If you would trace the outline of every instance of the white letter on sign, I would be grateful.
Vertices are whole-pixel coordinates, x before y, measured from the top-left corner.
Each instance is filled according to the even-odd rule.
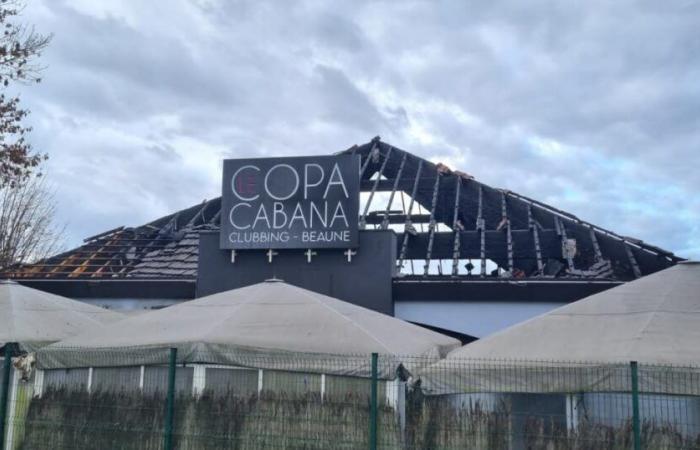
[[[245,226],[238,226],[234,221],[234,213],[236,209],[242,206],[245,206],[249,208],[251,207],[251,205],[247,203],[239,203],[232,207],[229,214],[229,220],[232,226],[237,229],[239,230],[243,230],[251,227],[250,226],[249,224]]]
[[[309,188],[319,186],[322,182],[324,178],[325,174],[323,167],[318,164],[312,163],[305,165],[304,174],[304,199],[308,199],[308,192]],[[316,167],[320,172],[320,177],[316,183],[312,184],[309,181],[309,167]]]
[[[243,197],[240,193],[240,191],[244,191],[249,188],[252,180],[252,178],[248,179],[246,183],[242,181],[237,183],[237,178],[241,172],[245,169],[251,169],[259,172],[260,170],[257,166],[249,165],[245,165],[236,170],[231,179],[231,187],[232,191],[240,200],[245,201],[252,201],[256,200],[260,196],[257,194],[250,197]]]
[[[253,228],[256,228],[259,220],[264,220],[267,228],[270,228],[270,224],[265,206],[264,204],[260,204],[259,208],[253,223]]]
[[[270,168],[265,177],[264,184],[268,196],[275,200],[282,201],[287,200],[293,196],[296,192],[299,186],[299,176],[296,171],[293,167],[287,164],[278,164]],[[269,189],[268,181],[271,174],[278,168],[286,168],[290,170],[293,175],[295,179],[295,183],[294,187],[287,196],[278,197],[271,193]]]
[[[284,209],[284,205],[280,202],[273,202],[273,228],[276,229],[282,228],[286,225],[288,217]],[[280,224],[278,220],[279,215],[284,219]]]
[[[324,193],[323,199],[326,200],[329,190],[332,185],[340,185],[344,192],[346,198],[350,197],[349,196],[348,192],[345,186],[344,181],[341,174],[337,162],[334,166]]]

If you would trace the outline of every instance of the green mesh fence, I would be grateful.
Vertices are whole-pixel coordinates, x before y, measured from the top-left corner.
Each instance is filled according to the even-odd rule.
[[[371,370],[357,370],[357,360],[366,360],[366,367],[371,369],[371,355],[315,357],[312,365],[301,357],[290,357],[282,364],[247,355],[245,367],[210,363],[199,353],[195,361],[178,352],[176,364],[135,364],[128,351],[100,351],[90,367],[42,369],[40,351],[38,355],[38,370],[24,371],[12,368],[8,382],[3,449],[213,449],[328,449],[375,449],[371,434],[376,430],[376,449],[634,449],[636,442],[643,449],[700,449],[700,370],[696,368],[638,365],[636,383],[638,393],[635,409],[633,370],[630,363],[612,364],[517,361],[431,360],[425,358],[378,355],[377,377],[373,380]],[[376,387],[375,415],[371,395],[373,382]],[[169,406],[173,425],[167,421]]]

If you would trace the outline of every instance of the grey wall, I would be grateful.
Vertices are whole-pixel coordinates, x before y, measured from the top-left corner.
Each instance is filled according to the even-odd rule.
[[[119,299],[124,298],[147,299],[170,299],[191,300],[195,294],[195,281],[188,279],[155,279],[123,278],[96,278],[40,279],[23,279],[19,281],[22,285],[74,299],[91,298],[110,298]]]
[[[309,264],[303,250],[279,250],[272,263],[268,262],[266,251],[257,250],[237,251],[236,261],[232,264],[230,251],[219,249],[219,232],[202,233],[200,237],[198,277],[196,293],[198,297],[253,284],[275,277],[289,283],[384,313],[393,315],[392,285],[396,256],[396,236],[392,230],[380,231],[361,231],[359,235],[359,247],[351,262],[347,262],[347,256],[339,249],[317,250]]]
[[[505,302],[479,301],[475,299],[466,299],[462,301],[395,301],[395,313],[396,317],[412,322],[416,322],[450,330],[481,338],[485,337],[493,333],[564,305],[566,303],[542,302]]]
[[[75,299],[92,305],[106,308],[112,310],[122,312],[135,312],[159,309],[180,303],[187,300],[172,298],[147,298],[127,297],[125,298],[75,298]]]

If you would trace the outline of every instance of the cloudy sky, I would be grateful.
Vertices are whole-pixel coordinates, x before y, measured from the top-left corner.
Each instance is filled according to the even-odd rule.
[[[599,225],[691,257],[700,257],[700,1],[510,1],[290,2],[191,0],[144,1],[30,0],[22,19],[55,38],[41,60],[47,67],[42,85],[22,87],[22,99],[31,109],[34,147],[49,154],[48,176],[55,187],[61,221],[67,223],[68,245],[77,244],[83,237],[121,225],[137,225],[219,194],[222,158],[270,155],[328,154],[380,135],[384,141],[475,175],[481,181],[537,198]]]

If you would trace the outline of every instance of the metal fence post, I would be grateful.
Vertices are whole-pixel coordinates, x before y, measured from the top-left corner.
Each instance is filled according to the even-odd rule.
[[[173,428],[175,393],[175,379],[177,355],[177,348],[171,348],[169,355],[168,378],[167,394],[164,429],[164,450],[173,450]]]
[[[641,450],[642,446],[641,441],[640,418],[639,407],[639,394],[638,371],[638,361],[630,361],[631,377],[633,424],[633,446],[634,450]]]
[[[11,371],[11,366],[12,350],[16,343],[5,343],[5,352],[3,366],[3,374],[0,397],[0,450],[5,450],[5,427],[9,394],[9,382]]]
[[[370,413],[369,446],[369,450],[377,450],[378,401],[377,396],[378,390],[378,353],[372,353],[371,358],[371,379],[370,402]]]

